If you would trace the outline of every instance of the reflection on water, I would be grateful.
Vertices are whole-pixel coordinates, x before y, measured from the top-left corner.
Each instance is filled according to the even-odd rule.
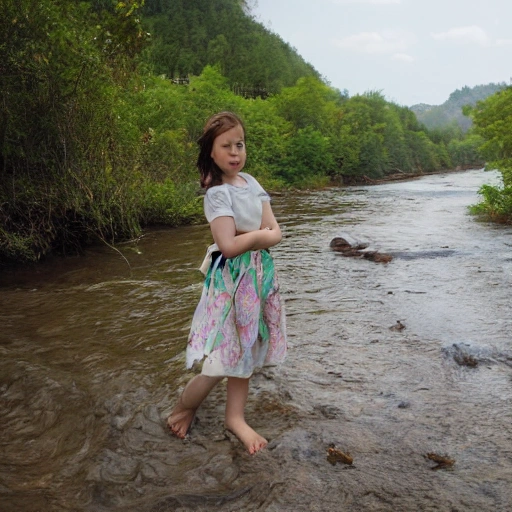
[[[212,449],[211,434],[222,420],[222,393],[215,394],[198,429],[201,441],[171,446],[161,424],[178,390],[190,377],[184,371],[183,353],[191,317],[201,291],[201,278],[197,268],[211,239],[207,225],[152,231],[136,242],[118,247],[125,258],[107,248],[92,248],[84,257],[50,261],[44,265],[0,276],[1,323],[0,402],[0,510],[153,510],[149,504],[162,497],[158,510],[207,510],[210,496],[224,496],[224,503],[237,503],[243,494],[244,471],[222,439]],[[271,458],[291,441],[292,460],[309,469],[288,478],[298,479],[315,473],[315,449],[305,450],[315,436],[290,430],[294,416],[309,409],[328,419],[341,416],[327,378],[344,379],[344,418],[349,422],[378,406],[375,397],[365,404],[363,394],[370,395],[371,371],[375,381],[397,369],[381,355],[373,361],[370,350],[381,350],[396,320],[403,321],[412,340],[433,343],[422,351],[464,343],[491,364],[500,363],[510,369],[512,257],[512,229],[474,221],[465,208],[478,200],[476,192],[481,184],[498,181],[497,173],[469,172],[424,177],[413,181],[300,194],[274,199],[274,210],[285,232],[284,242],[273,250],[286,300],[290,334],[290,356],[281,378],[271,374],[256,383],[257,393],[265,395],[264,411],[254,411],[266,429],[265,414],[276,415],[273,427],[279,431],[277,447],[248,466],[266,482],[287,457],[276,461]],[[370,243],[370,247],[395,257],[386,265],[341,256],[329,250],[330,239],[343,233]],[[294,484],[281,494],[251,485],[251,501],[260,493],[267,506],[257,510],[289,510],[278,501],[285,495],[291,505]],[[398,381],[414,378],[406,370],[415,358],[403,354]],[[478,383],[480,392],[497,393],[497,377]],[[312,498],[329,510],[329,498],[319,496],[311,489]],[[417,388],[434,386],[435,379],[427,376]],[[322,468],[317,481],[330,486]],[[185,496],[192,485],[200,499]],[[340,366],[340,358],[351,361],[351,367]],[[358,396],[348,392],[358,387]],[[498,496],[502,488],[492,490]]]

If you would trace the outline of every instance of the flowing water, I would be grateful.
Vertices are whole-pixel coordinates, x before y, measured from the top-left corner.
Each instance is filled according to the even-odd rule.
[[[467,214],[467,206],[476,202],[479,185],[499,182],[497,173],[476,170],[366,187],[341,188],[276,197],[273,206],[284,233],[284,241],[273,250],[287,307],[289,358],[281,368],[266,369],[252,378],[247,411],[247,421],[270,440],[268,448],[252,457],[222,428],[226,386],[222,382],[202,406],[187,441],[170,437],[163,425],[182,387],[193,374],[184,370],[184,352],[189,324],[202,287],[197,268],[210,241],[208,225],[151,231],[138,241],[112,248],[94,248],[81,257],[72,257],[0,276],[0,510],[5,512],[56,511],[303,511],[507,511],[512,509],[512,227],[482,223]],[[346,257],[329,249],[330,240],[339,235],[369,243],[369,249],[393,256],[388,264],[357,257]],[[339,452],[351,456],[343,461],[332,457]]]

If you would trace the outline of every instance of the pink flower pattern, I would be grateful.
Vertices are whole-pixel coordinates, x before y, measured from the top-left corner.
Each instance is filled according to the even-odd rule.
[[[219,375],[228,376],[249,377],[255,368],[281,363],[287,356],[285,314],[273,261],[268,251],[253,251],[225,261],[224,265],[218,267],[215,272],[209,271],[206,276],[201,297],[193,317],[187,349],[187,366],[191,367],[195,361],[201,360],[210,354],[221,361],[221,369]]]

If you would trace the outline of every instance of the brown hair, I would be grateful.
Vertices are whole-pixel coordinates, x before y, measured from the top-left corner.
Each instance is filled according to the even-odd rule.
[[[205,125],[202,136],[199,138],[198,142],[200,149],[197,161],[197,166],[199,170],[201,187],[208,188],[222,183],[222,171],[215,163],[211,157],[214,140],[220,135],[233,128],[241,126],[245,134],[245,129],[241,120],[238,116],[231,112],[224,111],[214,115],[208,119]]]

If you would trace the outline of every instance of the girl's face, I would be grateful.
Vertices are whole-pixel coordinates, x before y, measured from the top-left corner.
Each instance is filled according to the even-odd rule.
[[[244,167],[246,160],[246,153],[243,128],[238,125],[216,137],[214,141],[211,153],[211,157],[223,173],[226,178],[235,177]]]

